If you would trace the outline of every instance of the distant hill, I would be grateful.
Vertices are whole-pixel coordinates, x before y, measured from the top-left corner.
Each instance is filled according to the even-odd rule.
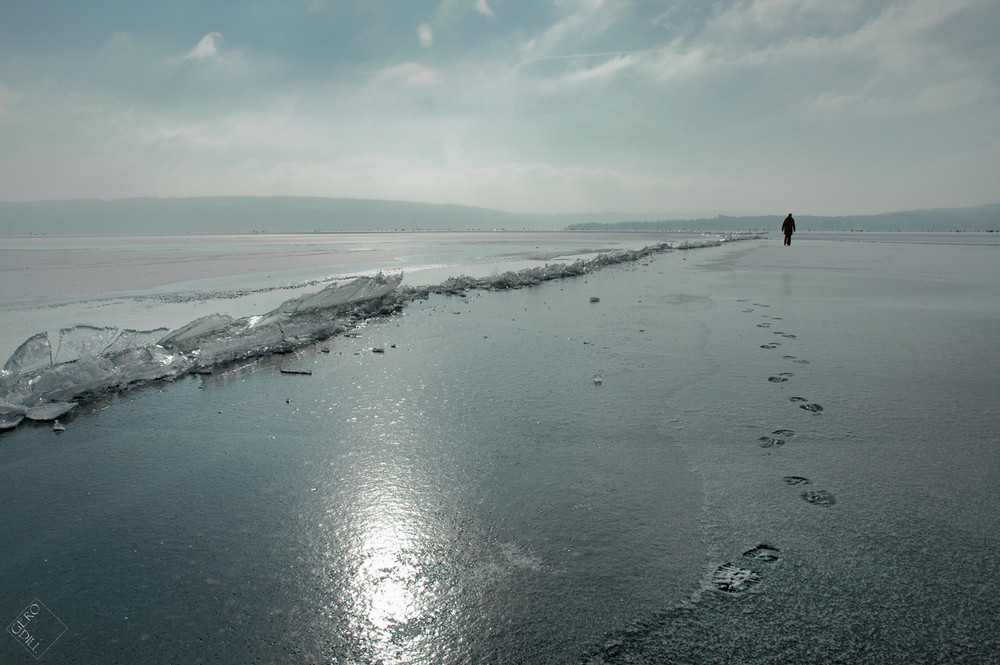
[[[466,206],[358,199],[295,197],[205,197],[201,198],[134,198],[109,200],[87,199],[22,202],[0,202],[0,235],[47,235],[188,234],[350,232],[408,230],[479,230],[502,229],[510,230],[554,228],[554,222],[541,216],[522,215]]]
[[[762,216],[719,216],[710,218],[681,220],[611,213],[544,215],[518,214],[467,206],[359,199],[295,197],[208,197],[200,198],[134,198],[109,200],[87,199],[25,202],[0,202],[0,236],[61,235],[113,235],[342,232],[468,230],[690,230],[723,231],[756,230],[776,231],[785,213]],[[1000,203],[981,207],[883,213],[879,215],[838,217],[801,215],[796,217],[799,230],[846,231],[983,231],[1000,229]]]
[[[820,231],[1000,231],[1000,203],[976,207],[892,212],[874,215],[844,216],[823,216],[795,215],[798,231],[812,230]],[[636,221],[625,221],[610,223],[588,222],[571,224],[565,227],[569,230],[630,230],[653,231],[659,230],[766,231],[778,231],[785,214],[781,213],[767,216],[728,216],[722,215],[712,218],[682,220]]]

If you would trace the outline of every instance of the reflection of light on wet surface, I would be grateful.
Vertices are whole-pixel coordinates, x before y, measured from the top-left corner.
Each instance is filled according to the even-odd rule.
[[[366,393],[376,390],[391,393],[395,389],[391,377],[383,376],[378,387],[355,385],[358,402],[343,434],[349,437],[344,456],[331,466],[330,500],[318,532],[318,572],[323,580],[325,613],[334,622],[326,627],[330,639],[359,661],[392,663],[428,661],[431,657],[424,634],[429,617],[440,603],[426,564],[427,552],[441,549],[448,534],[442,533],[432,514],[445,492],[435,485],[424,466],[414,460],[414,450],[423,446],[428,435],[422,414],[411,409],[405,398],[379,400]]]
[[[422,616],[422,603],[415,590],[419,574],[416,567],[404,561],[407,551],[414,545],[411,530],[406,522],[406,515],[396,506],[375,504],[370,505],[372,512],[366,521],[356,555],[362,560],[356,574],[352,600],[356,616],[364,616],[374,631],[373,637],[376,642],[386,644],[392,641],[392,629],[400,627]]]

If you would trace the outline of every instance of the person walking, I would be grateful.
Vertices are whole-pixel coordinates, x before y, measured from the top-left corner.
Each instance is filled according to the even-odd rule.
[[[782,223],[781,230],[784,235],[784,245],[789,246],[791,245],[791,241],[792,235],[795,231],[795,222],[790,212]]]

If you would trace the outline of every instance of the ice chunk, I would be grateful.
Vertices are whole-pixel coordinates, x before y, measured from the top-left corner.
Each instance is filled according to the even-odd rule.
[[[289,300],[268,314],[236,320],[224,313],[200,317],[170,334],[164,329],[143,332],[82,325],[61,329],[59,346],[54,363],[48,337],[44,332],[26,341],[8,362],[1,378],[4,398],[29,405],[37,410],[27,414],[29,418],[54,419],[58,407],[35,407],[39,401],[55,400],[68,402],[79,396],[92,395],[118,390],[133,384],[174,378],[191,370],[203,370],[245,358],[288,352],[346,330],[350,318],[363,318],[382,313],[386,306],[396,307],[396,300],[387,297],[400,283],[402,276],[386,277],[378,275],[328,287],[317,293]]]
[[[61,329],[59,344],[53,359],[53,364],[69,362],[80,358],[100,355],[112,342],[118,334],[118,327],[98,327],[87,325],[78,325],[73,327]]]
[[[16,428],[24,419],[25,408],[21,406],[0,402],[0,431]]]
[[[288,300],[276,309],[283,313],[301,312],[310,310],[327,309],[350,302],[363,300],[384,295],[398,285],[401,279],[401,275],[388,282],[380,276],[378,280],[359,279],[344,285],[334,284],[329,286],[314,294],[308,294],[299,298]]]
[[[164,336],[159,342],[160,346],[182,352],[189,352],[197,349],[204,340],[223,334],[233,326],[235,321],[231,316],[224,314],[212,314],[194,320],[182,327]]]
[[[214,337],[203,339],[200,348],[191,351],[189,355],[194,361],[194,369],[205,369],[242,359],[278,353],[285,353],[294,349],[294,342],[289,342],[278,321],[260,325],[251,325],[248,318],[236,322],[221,334]]]
[[[346,331],[350,324],[347,316],[334,318],[338,313],[313,312],[308,314],[285,318],[277,322],[286,340],[296,347],[323,340]]]
[[[403,275],[385,276],[380,273],[374,277],[362,277],[345,284],[332,284],[318,292],[306,295],[286,301],[267,315],[265,319],[272,318],[280,314],[292,314],[320,310],[330,310],[346,304],[366,301],[383,297],[397,288],[401,282]]]
[[[16,375],[22,373],[33,372],[52,365],[52,352],[48,333],[42,332],[31,337],[21,344],[6,362],[2,371],[3,375]]]
[[[25,416],[29,419],[37,421],[53,421],[71,410],[78,405],[72,402],[52,402],[28,408],[25,411]]]
[[[161,379],[173,378],[191,367],[191,360],[183,356],[170,353],[161,347],[152,346],[138,349],[131,349],[107,356],[81,358],[74,362],[58,364],[37,373],[20,376],[8,397],[27,405],[39,400],[69,401],[80,395],[93,395],[121,389],[132,384]]]
[[[20,413],[2,413],[0,416],[0,431],[3,431],[16,428],[24,419],[24,415]]]
[[[160,328],[155,330],[143,331],[139,331],[132,329],[127,329],[121,330],[113,342],[102,351],[102,354],[111,354],[130,349],[140,348],[154,344],[170,330],[167,328]]]
[[[386,313],[384,300],[390,300],[389,310],[396,305],[396,299],[388,297],[401,283],[402,275],[387,277],[380,274],[374,277],[362,277],[345,284],[333,284],[315,293],[288,300],[275,309],[263,315],[236,320],[220,315],[204,317],[163,338],[160,343],[165,347],[188,354],[194,362],[193,369],[202,370],[241,359],[288,352],[345,331],[348,326],[348,318],[365,318]]]
[[[133,384],[166,379],[172,379],[187,372],[192,367],[192,360],[184,355],[173,353],[158,345],[150,345],[139,348],[129,349],[107,356],[106,361],[115,367],[117,378],[116,386],[124,387]]]

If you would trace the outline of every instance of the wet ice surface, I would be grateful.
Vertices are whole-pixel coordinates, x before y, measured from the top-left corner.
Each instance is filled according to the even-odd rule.
[[[0,497],[7,513],[0,540],[19,544],[4,551],[2,587],[42,598],[72,629],[64,638],[79,662],[129,662],[164,658],[211,662],[872,662],[989,663],[998,651],[999,454],[995,416],[997,361],[989,342],[999,320],[996,248],[808,242],[782,249],[779,239],[656,258],[526,290],[433,297],[389,321],[293,354],[243,361],[220,372],[87,405],[58,437],[38,426],[5,433],[0,446]],[[280,368],[310,370],[310,376],[281,375]],[[781,350],[760,348],[777,337]]]
[[[84,406],[52,447],[42,444],[40,427],[23,429],[4,440],[6,488],[25,482],[36,488],[31,522],[7,522],[0,536],[20,543],[3,588],[28,588],[74,609],[66,621],[80,626],[69,637],[77,662],[139,662],[164,658],[213,662],[572,662],[603,633],[685,597],[702,563],[697,541],[699,491],[675,446],[661,439],[658,404],[693,378],[682,363],[703,344],[682,291],[662,288],[672,280],[668,266],[652,273],[652,259],[530,289],[430,297],[397,317],[296,353],[238,363],[224,371]],[[652,363],[676,365],[669,380],[643,370]],[[28,503],[4,494],[5,505],[20,512]],[[679,339],[664,347],[657,330],[668,330]],[[279,368],[310,370],[309,376],[281,375]]]

